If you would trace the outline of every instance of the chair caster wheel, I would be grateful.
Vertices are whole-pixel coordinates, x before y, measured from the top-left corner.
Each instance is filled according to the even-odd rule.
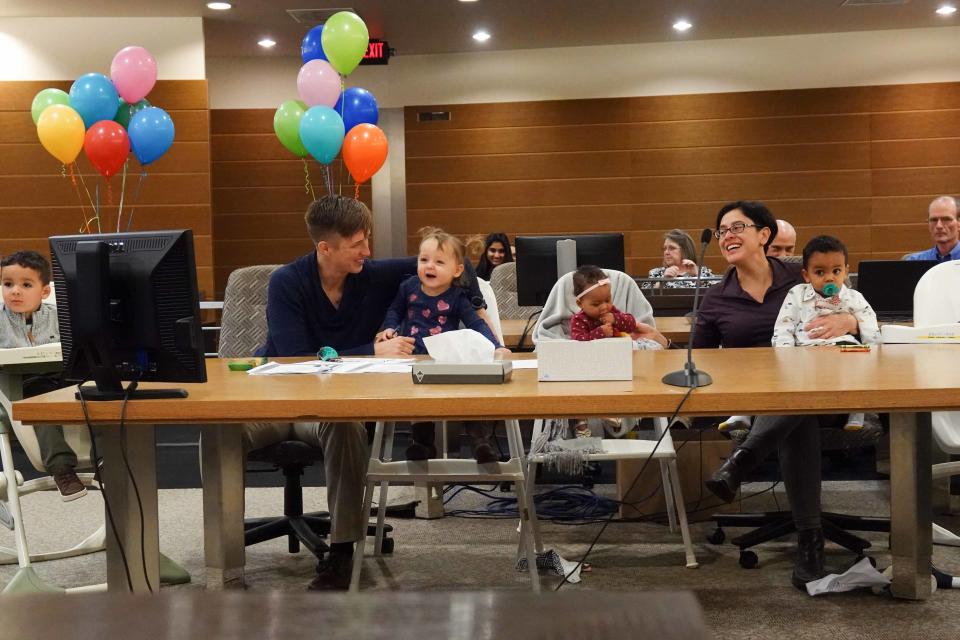
[[[752,569],[758,567],[759,561],[757,554],[751,551],[744,550],[740,552],[739,561],[740,566],[745,569]]]
[[[381,544],[381,553],[386,554],[392,554],[394,550],[394,538],[384,537]]]
[[[725,533],[721,527],[717,526],[712,532],[707,535],[706,539],[710,544],[719,545],[723,543],[726,538]]]

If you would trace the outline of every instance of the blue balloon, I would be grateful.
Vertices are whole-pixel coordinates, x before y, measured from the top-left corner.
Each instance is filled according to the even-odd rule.
[[[118,93],[112,82],[105,75],[97,73],[89,73],[79,77],[72,85],[69,91],[70,101],[70,106],[76,110],[83,120],[85,128],[88,129],[95,123],[102,120],[112,120],[116,114],[119,97]]]
[[[163,109],[156,107],[148,107],[138,112],[131,118],[128,131],[132,149],[140,163],[145,166],[153,162],[165,153],[173,143],[175,132],[174,124],[171,118]]]
[[[329,164],[339,152],[343,142],[345,131],[343,121],[337,113],[329,107],[320,105],[309,108],[300,120],[299,131],[301,139],[304,146],[315,159],[322,164]]]
[[[323,26],[322,24],[312,28],[303,39],[301,49],[303,64],[313,59],[328,60],[323,50],[321,40]]]
[[[354,126],[364,123],[376,125],[378,121],[378,105],[372,93],[359,87],[352,87],[342,92],[334,108],[344,121],[345,130],[349,132]]]

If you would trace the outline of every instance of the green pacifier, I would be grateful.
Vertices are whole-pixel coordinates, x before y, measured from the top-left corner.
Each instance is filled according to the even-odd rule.
[[[334,361],[339,359],[339,355],[336,350],[328,346],[324,346],[318,353],[318,359],[325,361]]]
[[[833,297],[839,293],[840,289],[835,283],[829,283],[824,286],[823,291],[823,295],[827,297]]]

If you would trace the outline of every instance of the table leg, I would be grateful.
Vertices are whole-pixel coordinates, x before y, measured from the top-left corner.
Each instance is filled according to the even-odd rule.
[[[109,592],[128,592],[127,570],[134,593],[159,592],[159,544],[155,425],[126,425],[122,429],[116,425],[94,426],[97,437],[97,448],[104,461],[102,472],[104,499],[108,507],[106,534],[107,581]],[[141,508],[144,527],[141,532]],[[132,474],[136,487],[131,480]]]
[[[204,425],[202,429],[201,450],[203,487],[204,547],[206,570],[206,584],[209,589],[244,588],[245,549],[243,520],[244,516],[244,460],[241,428],[236,425]]]
[[[895,597],[918,600],[926,599],[931,595],[932,513],[931,501],[932,481],[931,460],[932,438],[930,413],[893,413],[891,417],[890,436],[891,470],[891,548],[893,564],[893,583],[891,589]]]

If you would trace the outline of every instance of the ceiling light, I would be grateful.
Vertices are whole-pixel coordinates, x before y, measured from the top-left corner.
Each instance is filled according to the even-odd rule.
[[[476,2],[478,0],[458,0],[461,2],[468,3],[472,2]]]
[[[208,9],[221,11],[228,10],[232,8],[232,4],[228,2],[208,2],[206,5]]]
[[[937,9],[936,13],[943,16],[947,16],[952,14],[956,12],[957,8],[951,5],[943,5]]]
[[[265,38],[258,41],[258,45],[264,48],[270,48],[274,47],[277,43],[273,40],[269,38]]]
[[[690,29],[694,26],[689,22],[685,20],[681,19],[676,22],[672,25],[675,30],[679,32],[685,32]]]
[[[472,35],[473,39],[479,42],[485,42],[491,38],[491,36],[487,31],[479,30]]]

